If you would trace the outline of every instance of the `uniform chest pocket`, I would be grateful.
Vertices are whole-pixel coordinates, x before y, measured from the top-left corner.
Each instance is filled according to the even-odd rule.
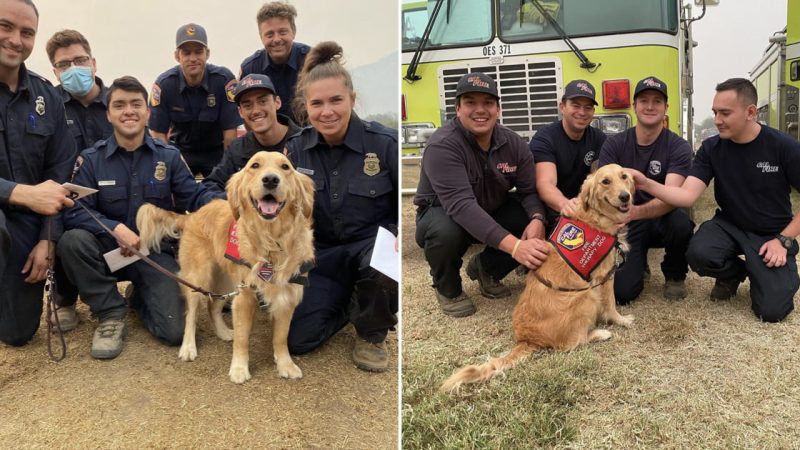
[[[144,196],[145,200],[158,206],[162,206],[165,202],[171,206],[171,192],[169,183],[165,182],[156,182],[147,184],[144,190]]]
[[[35,117],[32,112],[27,119],[25,125],[25,134],[23,144],[25,148],[25,157],[33,167],[42,167],[44,163],[44,159],[47,145],[54,133],[54,126],[52,122],[41,117]]]
[[[347,215],[359,219],[364,222],[362,225],[372,224],[382,222],[392,215],[393,195],[394,189],[389,172],[383,172],[373,177],[361,176],[351,180],[348,185],[348,195],[345,205]]]
[[[200,112],[198,119],[201,122],[208,122],[210,123],[217,122],[219,115],[219,108],[215,107],[211,108],[212,107],[204,107]]]
[[[99,202],[98,207],[98,211],[110,218],[116,220],[124,220],[127,213],[127,202],[128,194],[126,186],[99,186],[98,198]]]
[[[317,192],[326,190],[326,186],[325,179],[323,176],[313,176],[311,177],[314,183],[314,188]]]

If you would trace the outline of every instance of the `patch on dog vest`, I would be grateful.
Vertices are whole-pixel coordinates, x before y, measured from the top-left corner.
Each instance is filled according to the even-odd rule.
[[[237,227],[237,223],[234,219],[231,223],[229,227],[229,235],[225,253],[224,257],[232,261],[237,264],[248,265],[241,257],[239,251],[238,238]]]
[[[257,274],[259,278],[266,282],[270,282],[272,279],[274,273],[273,266],[272,262],[270,260],[266,260],[261,263],[258,269]]]
[[[572,219],[560,217],[559,222],[548,239],[571,268],[585,280],[589,281],[591,273],[608,255],[617,242],[616,237],[593,228],[585,223]]]

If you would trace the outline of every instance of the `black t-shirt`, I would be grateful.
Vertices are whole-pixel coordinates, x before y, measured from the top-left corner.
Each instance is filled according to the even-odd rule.
[[[668,129],[663,129],[656,140],[652,144],[645,146],[637,144],[635,128],[629,128],[628,130],[608,138],[602,148],[599,159],[598,167],[614,163],[626,168],[633,168],[650,178],[664,185],[667,174],[674,173],[684,177],[688,176],[692,165],[692,150],[688,142]],[[654,197],[642,191],[637,191],[634,198],[634,204],[639,205],[647,202]]]
[[[599,156],[600,150],[606,140],[606,135],[597,129],[591,126],[586,129],[581,139],[576,141],[571,139],[564,130],[561,121],[556,121],[538,130],[532,139],[529,146],[534,156],[534,163],[549,162],[556,164],[557,176],[557,187],[566,198],[573,198],[577,196],[584,180],[590,171],[591,165]]]
[[[707,184],[714,178],[714,196],[723,216],[741,229],[763,235],[769,236],[779,233],[793,219],[790,198],[791,187],[800,190],[800,143],[784,133],[762,125],[760,133],[754,140],[746,144],[740,144],[715,136],[705,140],[697,154],[690,174]]]

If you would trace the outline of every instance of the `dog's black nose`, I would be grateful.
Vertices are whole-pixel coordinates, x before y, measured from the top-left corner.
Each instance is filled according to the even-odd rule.
[[[630,198],[630,194],[627,192],[623,192],[625,191],[621,192],[620,193],[618,197],[619,199],[622,203],[625,203],[629,202]]]
[[[263,186],[269,189],[273,189],[277,187],[280,183],[280,180],[278,176],[274,174],[266,174],[262,179]]]

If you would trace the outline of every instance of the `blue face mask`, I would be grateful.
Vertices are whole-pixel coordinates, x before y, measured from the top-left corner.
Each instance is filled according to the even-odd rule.
[[[60,74],[61,85],[66,91],[74,96],[82,97],[88,94],[94,85],[94,79],[91,67],[72,66]]]

